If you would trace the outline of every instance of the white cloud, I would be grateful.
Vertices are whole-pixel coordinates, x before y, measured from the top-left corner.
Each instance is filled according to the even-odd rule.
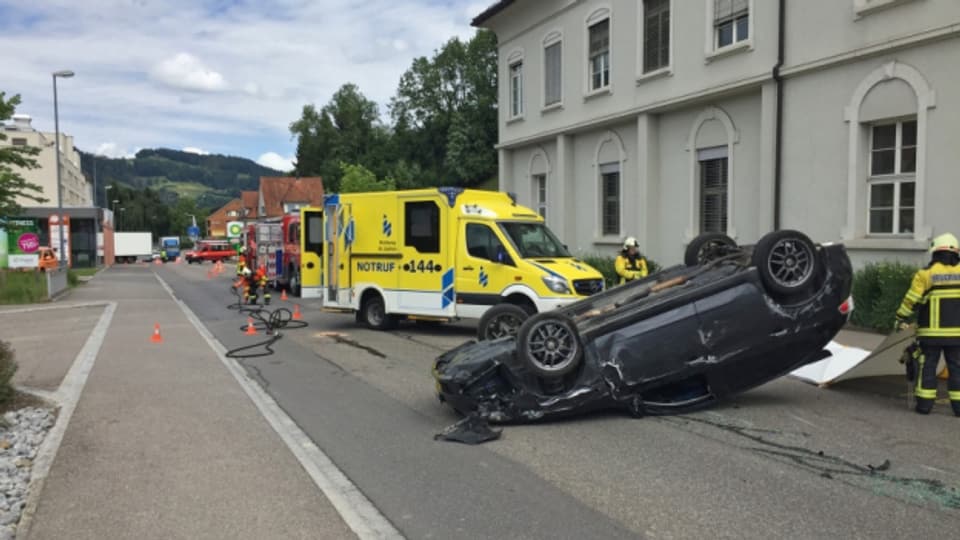
[[[209,155],[209,152],[200,148],[194,147],[186,147],[182,148],[183,152],[195,154],[200,155]]]
[[[0,50],[19,51],[3,57],[3,90],[23,97],[17,112],[32,115],[36,125],[53,130],[49,70],[37,67],[48,65],[77,72],[75,78],[58,81],[61,129],[74,136],[77,147],[90,150],[102,142],[105,153],[126,157],[130,148],[203,148],[218,153],[256,157],[269,147],[288,168],[296,144],[288,129],[306,104],[325,105],[341,85],[352,81],[367,97],[378,103],[384,116],[402,75],[415,57],[430,56],[452,37],[467,39],[475,33],[468,22],[493,1],[472,0],[467,10],[464,3],[429,0],[326,0],[317,3],[300,0],[272,0],[268,2],[198,2],[191,0],[152,2],[125,0],[45,0],[41,2],[0,2]]]
[[[112,158],[134,158],[136,151],[132,152],[128,152],[126,148],[120,147],[117,143],[111,142],[106,142],[99,145],[93,153],[96,155]]]
[[[293,156],[287,157],[286,158],[274,152],[266,152],[259,157],[256,161],[260,165],[285,172],[291,171],[294,168],[293,163]]]
[[[150,73],[155,80],[176,88],[191,90],[212,92],[226,90],[228,86],[223,76],[204,65],[200,59],[188,53],[180,53],[158,63]]]

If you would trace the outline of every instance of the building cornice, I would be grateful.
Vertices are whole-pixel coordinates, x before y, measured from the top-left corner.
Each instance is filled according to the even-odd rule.
[[[781,72],[784,77],[789,77],[834,67],[843,64],[896,51],[903,49],[936,41],[957,37],[960,33],[960,24],[952,24],[899,37],[880,43],[866,46],[842,53],[783,68]]]

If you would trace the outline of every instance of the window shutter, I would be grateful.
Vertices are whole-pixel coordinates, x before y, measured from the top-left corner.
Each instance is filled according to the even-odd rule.
[[[727,204],[728,200],[727,179],[727,158],[720,158],[701,161],[701,206],[700,210],[701,226],[701,232],[714,232],[725,233],[727,228]]]
[[[545,104],[548,105],[561,101],[562,65],[562,43],[555,43],[545,48]]]
[[[748,14],[749,10],[749,0],[715,0],[714,6],[715,8],[715,23],[725,22],[725,21]]]
[[[590,42],[590,55],[598,54],[607,51],[609,47],[609,18],[590,27],[590,34],[589,38]]]

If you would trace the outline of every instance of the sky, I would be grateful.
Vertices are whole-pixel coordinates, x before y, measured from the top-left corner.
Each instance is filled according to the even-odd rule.
[[[356,83],[364,95],[378,103],[382,118],[388,119],[387,107],[401,76],[415,57],[430,56],[450,38],[470,39],[474,32],[468,22],[494,2],[485,0],[0,0],[0,91],[22,97],[16,113],[32,116],[35,129],[54,131],[52,73],[61,70],[75,71],[75,78],[57,79],[60,130],[70,135],[79,149],[111,157],[130,157],[139,149],[163,147],[195,152],[243,156],[281,170],[290,170],[296,145],[288,126],[299,117],[304,104],[325,105],[339,87],[348,82]]]

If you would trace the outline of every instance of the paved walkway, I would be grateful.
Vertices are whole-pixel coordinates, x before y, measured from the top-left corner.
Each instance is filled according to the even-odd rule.
[[[66,302],[115,302],[115,307],[82,308],[99,323],[91,335],[96,339],[98,328],[104,328],[103,341],[76,406],[73,412],[34,509],[29,503],[18,538],[35,540],[51,538],[91,539],[122,538],[154,539],[199,538],[263,539],[270,538],[349,538],[355,536],[195,327],[156,280],[150,268],[134,267],[106,271],[70,295]],[[78,312],[77,308],[44,311],[53,333]],[[55,357],[66,344],[76,352],[74,336],[52,334],[46,344]],[[44,356],[44,341],[26,340],[31,355]],[[163,344],[150,343],[155,322],[160,324]],[[56,394],[61,397],[69,393],[62,388]],[[44,375],[45,386],[49,386],[50,376]]]

